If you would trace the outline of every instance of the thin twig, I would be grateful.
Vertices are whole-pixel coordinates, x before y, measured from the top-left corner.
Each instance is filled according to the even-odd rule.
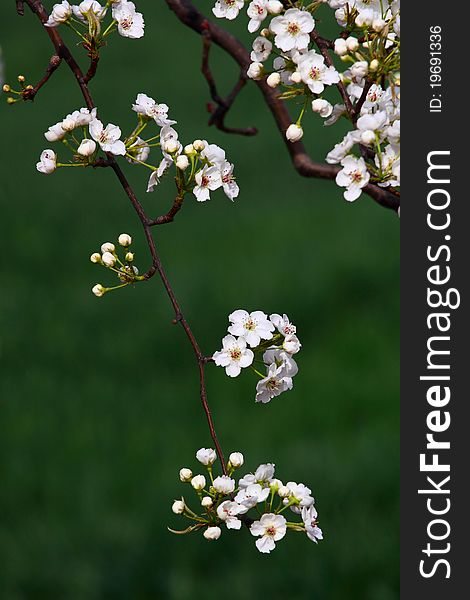
[[[33,101],[36,95],[42,87],[44,85],[48,82],[53,73],[57,70],[61,63],[61,59],[58,55],[54,54],[51,58],[47,67],[46,72],[42,79],[34,86],[28,86],[23,90],[22,95],[23,99]]]
[[[113,155],[107,153],[107,161],[102,161],[95,166],[106,167],[111,167],[120,182],[134,209],[142,225],[152,260],[152,266],[144,275],[147,280],[158,273],[169,298],[175,313],[175,320],[180,323],[193,349],[198,366],[200,385],[200,398],[207,420],[211,436],[224,474],[227,473],[224,455],[218,439],[208,401],[205,380],[205,368],[206,360],[190,327],[183,314],[174,292],[159,257],[151,230],[153,223],[148,217]],[[55,28],[45,28],[58,54],[65,61],[76,79],[88,108],[92,110],[95,106],[82,71],[68,48]],[[43,24],[47,19],[47,14],[41,0],[25,0],[32,12],[36,14]]]

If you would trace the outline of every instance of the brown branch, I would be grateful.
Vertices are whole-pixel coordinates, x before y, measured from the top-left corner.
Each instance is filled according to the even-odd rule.
[[[256,127],[238,128],[233,128],[225,126],[225,117],[236,99],[238,95],[246,84],[247,79],[246,70],[241,69],[239,77],[235,85],[229,95],[224,99],[218,93],[214,77],[209,64],[209,56],[212,41],[208,22],[205,23],[202,33],[203,46],[201,70],[209,86],[210,94],[212,99],[217,105],[211,112],[211,117],[209,121],[209,125],[214,125],[223,132],[249,136],[255,135],[257,131]]]
[[[340,169],[336,166],[313,161],[307,152],[302,142],[288,142],[285,137],[285,133],[292,121],[284,102],[278,98],[277,92],[268,86],[265,80],[260,80],[255,82],[260,90],[286,145],[294,167],[301,176],[324,179],[333,180]],[[240,67],[242,71],[246,72],[251,62],[249,53],[245,47],[238,39],[215,23],[209,22],[205,16],[196,8],[190,0],[165,0],[168,6],[182,23],[200,35],[208,29],[213,42],[228,53]],[[362,190],[382,206],[397,211],[400,205],[400,199],[386,189],[373,184],[369,184]]]
[[[91,81],[96,74],[100,57],[99,54],[94,54],[90,59],[90,63],[89,68],[84,78],[84,83],[87,84]]]
[[[197,341],[189,325],[184,316],[160,259],[151,230],[152,222],[148,217],[121,169],[112,154],[107,154],[107,161],[102,161],[95,166],[104,167],[108,166],[112,168],[131,203],[142,225],[152,259],[152,266],[144,275],[146,279],[150,279],[154,274],[158,273],[169,298],[175,313],[175,320],[180,323],[192,347],[197,360],[200,384],[200,398],[207,420],[211,436],[224,474],[227,474],[224,455],[216,433],[210,408],[208,402],[205,381],[205,365],[207,361],[199,346]],[[88,108],[92,110],[95,106],[82,71],[56,29],[44,27],[56,50],[57,55],[65,60],[76,79]],[[40,20],[44,24],[48,17],[41,0],[25,0],[32,11]]]
[[[354,106],[353,117],[353,122],[357,122],[357,119],[360,115],[361,110],[367,98],[368,93],[373,84],[371,80],[366,80],[363,90],[362,94],[356,105]]]

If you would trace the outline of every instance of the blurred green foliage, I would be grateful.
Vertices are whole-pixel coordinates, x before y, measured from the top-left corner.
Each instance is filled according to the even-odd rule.
[[[147,268],[148,257],[136,217],[111,171],[62,170],[48,178],[37,173],[34,166],[41,150],[50,145],[41,137],[46,128],[84,103],[66,67],[61,68],[33,103],[0,107],[2,142],[0,173],[2,240],[0,314],[0,599],[7,600],[241,599],[390,600],[398,598],[399,234],[397,218],[365,197],[350,206],[333,183],[301,179],[291,168],[286,150],[254,85],[248,85],[229,116],[230,125],[260,127],[255,138],[230,137],[206,126],[207,87],[199,73],[200,39],[176,20],[163,2],[139,2],[148,24],[145,39],[134,41],[116,36],[103,52],[99,75],[91,87],[103,119],[129,130],[135,117],[129,106],[140,90],[169,104],[184,143],[203,137],[223,145],[234,163],[242,193],[233,205],[219,191],[208,204],[188,200],[176,223],[156,230],[158,248],[187,316],[208,355],[218,348],[227,324],[225,316],[238,307],[286,313],[296,322],[303,345],[294,389],[266,406],[254,405],[254,378],[247,372],[230,381],[221,369],[208,367],[208,392],[225,451],[243,450],[248,471],[265,461],[276,462],[278,478],[305,482],[313,488],[326,540],[316,547],[301,534],[289,534],[269,557],[258,554],[248,531],[226,532],[217,543],[207,543],[200,534],[173,537],[165,528],[183,523],[170,512],[171,501],[189,491],[177,480],[180,466],[196,468],[194,452],[211,443],[199,402],[196,366],[182,331],[171,324],[172,312],[158,280],[97,299],[89,292],[95,282],[110,283],[107,272],[87,261],[90,253],[125,230],[134,236],[138,266]],[[16,18],[13,1],[5,3],[1,40],[9,82],[22,72],[33,82],[42,76],[52,48],[32,15]],[[173,183],[168,179],[156,193],[145,195],[147,171],[125,167],[151,215],[165,211],[172,201]],[[338,129],[323,129],[314,115],[306,128],[312,154],[320,160],[339,138]],[[222,90],[228,90],[238,70],[222,52],[213,51],[214,68]],[[248,40],[244,19],[226,26]]]

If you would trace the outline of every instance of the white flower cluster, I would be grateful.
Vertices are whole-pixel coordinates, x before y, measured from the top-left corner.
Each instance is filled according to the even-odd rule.
[[[105,127],[97,117],[97,110],[84,108],[67,115],[64,119],[49,128],[45,135],[49,142],[62,142],[73,154],[73,161],[69,163],[58,163],[56,153],[49,148],[43,152],[37,165],[38,171],[47,174],[54,172],[57,167],[74,166],[89,166],[96,163],[98,150],[117,156],[124,156],[129,163],[143,166],[151,170],[147,188],[147,192],[152,192],[170,167],[175,167],[179,193],[183,196],[191,191],[199,202],[208,200],[211,192],[221,188],[229,199],[234,200],[239,194],[239,187],[234,178],[234,165],[227,160],[225,152],[222,148],[205,140],[197,140],[183,147],[178,138],[178,133],[173,126],[177,123],[168,116],[169,108],[167,104],[157,102],[146,94],[139,93],[132,107],[138,118],[138,122],[135,128],[123,141],[121,129],[117,125],[110,124]],[[160,147],[162,154],[157,165],[148,164],[151,148],[156,146]],[[160,128],[158,134],[146,139],[142,138],[144,130],[153,122]],[[75,130],[81,130],[81,135]]]
[[[45,24],[46,27],[56,27],[62,24],[69,26],[83,41],[90,41],[99,37],[104,38],[117,28],[121,36],[135,39],[140,38],[144,35],[144,22],[143,15],[137,11],[134,3],[127,0],[108,0],[105,7],[95,0],[83,0],[79,5],[72,5],[66,0],[54,5],[48,20]],[[109,25],[104,28],[102,23],[107,15],[110,5],[112,18]]]
[[[174,501],[172,511],[189,519],[193,524],[183,531],[169,530],[175,533],[188,533],[202,529],[204,538],[208,540],[218,540],[224,527],[229,530],[240,530],[243,523],[257,539],[255,543],[258,550],[262,553],[270,553],[289,530],[303,532],[315,543],[323,539],[323,534],[318,525],[318,514],[315,508],[311,490],[303,484],[290,481],[285,484],[274,477],[275,465],[270,463],[260,465],[254,473],[247,474],[239,479],[238,484],[232,476],[235,470],[241,467],[244,462],[243,454],[239,452],[231,453],[227,465],[227,475],[213,476],[213,465],[217,458],[216,453],[213,449],[201,448],[196,454],[197,460],[206,467],[207,476],[200,474],[194,475],[189,468],[180,469],[180,480],[185,483],[189,483],[197,493],[202,512],[196,512],[191,509],[184,498]],[[286,510],[300,516],[302,520],[293,522],[285,516]],[[249,514],[252,509],[255,513],[255,519]]]
[[[237,377],[240,373],[242,368],[251,367],[260,379],[256,387],[256,402],[266,403],[283,392],[293,388],[293,377],[298,373],[298,367],[292,356],[300,350],[301,344],[296,334],[296,327],[291,323],[286,315],[273,314],[268,317],[263,311],[254,311],[249,313],[245,310],[237,310],[229,315],[228,335],[222,339],[222,349],[214,353],[212,357],[216,365],[224,367],[227,375],[231,377]],[[257,353],[266,369],[265,376],[252,366]]]
[[[369,181],[385,188],[400,186],[400,80],[399,76],[400,54],[400,0],[323,0],[306,4],[301,0],[284,3],[267,0],[217,0],[213,9],[214,16],[233,20],[247,4],[248,28],[250,32],[258,31],[265,18],[273,17],[253,43],[250,66],[247,73],[249,77],[256,80],[265,79],[270,88],[283,88],[279,97],[286,100],[304,97],[304,103],[298,119],[287,128],[286,137],[291,142],[298,142],[303,136],[302,120],[309,103],[313,112],[325,119],[325,125],[334,125],[342,116],[350,120],[354,128],[328,155],[326,160],[331,164],[342,164],[336,180],[338,186],[346,188],[344,196],[347,201],[355,201]],[[324,4],[335,10],[335,18],[342,31],[331,44],[321,38],[322,52],[315,45],[314,33],[316,22],[313,15]],[[350,100],[348,108],[342,103],[335,104],[323,97],[329,87],[343,85]],[[340,73],[333,64],[333,57],[327,58],[324,51],[333,53],[350,67]],[[265,64],[273,54],[274,58],[271,71]],[[354,145],[358,145],[359,157],[351,153]]]
[[[92,288],[92,292],[98,297],[102,297],[107,292],[124,287],[133,283],[144,280],[139,275],[138,269],[132,264],[134,260],[134,253],[129,250],[132,243],[132,239],[130,235],[126,233],[121,233],[118,238],[118,245],[124,249],[125,253],[121,260],[115,245],[111,242],[106,242],[101,245],[100,252],[93,253],[89,258],[92,263],[101,265],[115,273],[121,283],[117,286],[105,288],[102,284],[98,283]]]

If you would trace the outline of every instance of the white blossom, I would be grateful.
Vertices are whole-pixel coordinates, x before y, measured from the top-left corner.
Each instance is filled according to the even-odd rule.
[[[263,487],[257,483],[253,483],[244,488],[239,491],[235,497],[235,502],[244,507],[244,513],[258,504],[258,503],[263,502],[267,499],[270,493],[270,487]]]
[[[285,350],[277,348],[271,348],[266,351],[263,355],[263,362],[268,366],[274,364],[278,367],[282,367],[285,376],[292,378],[298,373],[298,368],[297,364],[290,354],[285,351]]]
[[[240,452],[232,452],[229,456],[229,461],[230,465],[234,468],[240,468],[244,463],[244,457],[242,453]]]
[[[284,367],[279,367],[274,363],[269,366],[267,376],[259,381],[256,387],[256,402],[267,403],[273,398],[280,395],[283,392],[292,389],[293,385],[292,378],[285,375]]]
[[[44,174],[50,174],[54,172],[57,167],[57,157],[55,152],[50,149],[46,149],[41,153],[39,162],[35,165],[38,171]]]
[[[221,529],[217,526],[211,526],[206,529],[203,534],[204,538],[210,541],[218,540],[221,534]]]
[[[250,530],[253,536],[261,536],[259,540],[256,541],[256,546],[261,553],[269,553],[275,548],[276,542],[282,539],[285,535],[287,530],[286,519],[281,515],[276,515],[272,513],[264,513],[258,522],[257,520],[251,525]]]
[[[282,346],[285,351],[290,354],[295,354],[300,351],[301,344],[298,338],[294,333],[285,337]]]
[[[315,508],[312,504],[310,507],[304,507],[301,513],[307,535],[309,539],[318,544],[318,540],[323,540],[323,534],[322,530],[318,527],[317,523],[317,519],[318,515]]]
[[[261,311],[254,311],[249,313],[245,310],[240,309],[233,312],[229,315],[229,320],[231,324],[228,328],[228,332],[235,336],[242,336],[250,347],[255,347],[259,345],[262,340],[270,340],[273,336],[274,326],[268,318],[266,314]]]
[[[325,85],[328,86],[340,82],[339,74],[334,67],[325,65],[324,57],[312,50],[307,53],[302,55],[298,63],[298,67],[302,80],[314,94],[320,94],[324,91]]]
[[[246,488],[250,485],[258,483],[263,487],[265,487],[270,484],[274,476],[275,469],[275,465],[271,463],[265,463],[267,464],[262,464],[256,469],[255,473],[249,473],[239,480],[239,488],[242,489]]]
[[[241,513],[246,512],[242,506],[236,502],[230,501],[223,501],[217,508],[217,514],[220,519],[225,522],[227,529],[232,529],[239,530],[242,524],[240,520],[236,517]]]
[[[210,191],[214,191],[222,186],[222,179],[220,169],[216,166],[211,166],[205,165],[202,169],[197,172],[195,178],[196,184],[193,189],[193,193],[195,196],[197,201],[206,201],[210,199]]]
[[[250,57],[252,61],[258,63],[262,63],[268,59],[272,51],[272,42],[268,39],[262,36],[258,36],[253,42],[252,47],[252,51]]]
[[[168,125],[176,124],[176,121],[168,119],[168,115],[169,107],[163,103],[159,104],[154,99],[143,93],[139,93],[134,104],[133,103],[132,109],[137,113],[145,116],[151,119],[154,119],[157,125],[161,127]]]
[[[213,14],[218,18],[225,18],[229,20],[233,20],[238,16],[239,12],[244,6],[244,0],[217,0],[212,10]]]
[[[54,4],[50,15],[47,21],[43,26],[50,27],[55,27],[63,23],[67,22],[70,18],[72,14],[72,7],[67,0],[64,0],[60,3]]]
[[[285,504],[295,501],[295,504],[291,505],[290,509],[297,514],[300,514],[302,508],[306,507],[308,508],[314,504],[314,499],[311,495],[311,490],[306,486],[302,483],[298,484],[294,482],[288,482],[285,486],[289,489],[290,493],[289,497],[284,499]]]
[[[236,377],[241,373],[241,368],[245,368],[251,365],[255,356],[252,351],[246,347],[246,340],[242,337],[235,338],[234,336],[229,335],[224,337],[222,341],[223,349],[214,353],[213,358],[216,365],[225,367],[226,374],[231,377]]]
[[[141,38],[144,34],[144,28],[145,26],[143,16],[141,13],[136,12],[135,6],[131,1],[121,0],[120,2],[115,4],[112,9],[113,19],[118,23],[118,31],[121,36],[136,39]]]
[[[84,139],[80,144],[77,150],[77,153],[82,156],[87,157],[93,155],[96,150],[96,142],[93,140],[88,139]]]
[[[312,111],[318,114],[324,118],[330,117],[333,111],[333,106],[328,101],[321,98],[316,98],[318,99],[313,100],[311,105]]]
[[[215,478],[212,485],[216,492],[223,494],[229,494],[233,492],[235,488],[235,480],[226,475],[222,475]]]
[[[204,489],[206,482],[204,475],[195,475],[191,480],[191,484],[193,488],[197,491]]]
[[[268,0],[252,0],[249,5],[247,11],[248,16],[250,19],[248,26],[248,31],[252,33],[258,30],[263,20],[267,17],[268,13]]]
[[[370,176],[363,158],[357,158],[351,155],[347,155],[341,162],[343,169],[339,171],[336,177],[336,182],[339,186],[347,188],[343,195],[346,200],[350,202],[357,200],[362,192],[362,188],[369,182]]]
[[[212,449],[208,448],[202,448],[196,452],[196,459],[202,464],[206,466],[213,464],[217,458],[216,452]]]
[[[294,48],[301,49],[307,48],[310,41],[310,32],[315,28],[315,22],[311,14],[306,11],[299,10],[295,8],[290,8],[282,15],[278,16],[273,19],[270,25],[270,29],[275,35],[275,45],[283,51],[288,51]]]
[[[109,123],[105,128],[99,119],[93,119],[89,125],[89,130],[92,137],[100,146],[104,152],[108,152],[114,155],[126,155],[126,148],[124,143],[119,139],[121,135],[121,129],[117,126]]]
[[[292,142],[296,142],[300,140],[303,136],[304,134],[303,130],[301,126],[297,124],[291,124],[287,129],[285,134],[288,141]]]

